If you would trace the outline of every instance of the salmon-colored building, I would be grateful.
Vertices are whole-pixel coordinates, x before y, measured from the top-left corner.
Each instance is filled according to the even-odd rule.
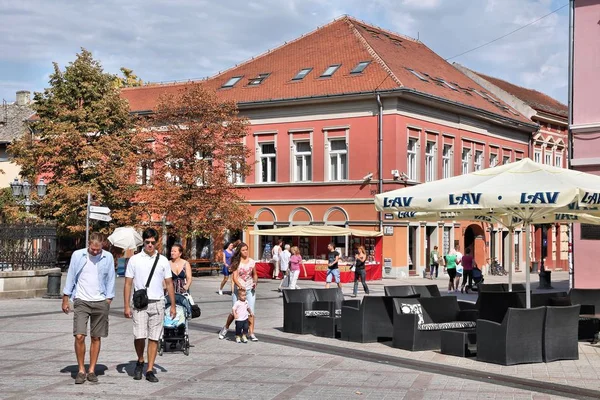
[[[571,0],[572,30],[570,93],[571,106],[570,111],[570,130],[572,142],[572,155],[571,162],[572,168],[585,172],[600,175],[600,103],[597,98],[600,91],[600,80],[599,76],[600,66],[600,20],[600,0]],[[575,224],[573,234],[574,288],[600,288],[600,275],[598,271],[598,246],[600,238],[600,231],[597,226],[581,224]]]
[[[455,67],[473,79],[491,93],[513,107],[540,127],[531,138],[530,149],[531,158],[536,162],[563,168],[568,168],[568,107],[547,95],[532,89],[521,87],[506,81],[477,72],[455,63]],[[532,226],[532,262],[536,262],[541,269],[544,260],[544,269],[551,270],[568,270],[569,234],[569,224],[544,224]],[[508,234],[506,230],[499,227],[490,227],[493,231],[491,242],[504,244]],[[493,254],[500,259],[507,257],[508,246],[494,246]]]
[[[428,252],[436,245],[447,252],[452,246],[473,247],[477,262],[483,265],[489,254],[490,236],[484,223],[441,223],[410,222],[395,215],[376,212],[373,202],[374,194],[428,181],[432,181],[528,157],[530,137],[539,129],[536,124],[441,58],[420,41],[375,27],[348,17],[342,17],[325,26],[204,81],[123,89],[122,95],[129,101],[132,112],[143,113],[152,111],[160,94],[174,92],[188,85],[199,84],[216,91],[220,98],[237,101],[241,113],[249,118],[251,125],[245,143],[253,152],[248,162],[254,164],[254,172],[238,185],[248,188],[247,199],[255,219],[244,234],[253,258],[262,259],[266,243],[277,238],[247,235],[254,230],[303,224],[345,226],[364,230],[383,231],[385,235],[376,247],[374,239],[331,237],[316,241],[300,238],[291,238],[307,256],[322,257],[327,242],[334,241],[344,255],[351,255],[354,245],[364,244],[374,260],[385,265],[382,275],[390,277],[421,273],[428,264]],[[517,231],[517,262],[523,264],[525,254]]]

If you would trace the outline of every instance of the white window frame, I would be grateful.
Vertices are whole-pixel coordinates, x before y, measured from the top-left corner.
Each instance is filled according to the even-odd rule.
[[[411,137],[409,136],[407,146],[407,175],[409,180],[416,181],[418,180],[418,151],[419,139]]]
[[[348,179],[349,164],[348,159],[348,144],[345,138],[339,138],[336,137],[328,139],[328,164],[329,172],[328,176],[330,181],[344,181]],[[341,150],[332,150],[332,142],[336,141],[344,141],[345,148]],[[336,165],[337,175],[338,176],[334,176],[334,170],[332,167],[335,158]],[[345,157],[345,166],[342,161]]]
[[[154,173],[153,165],[154,161],[150,159],[149,161],[145,161],[139,164],[138,163],[136,178],[136,184],[141,185],[151,186],[152,181],[152,177]]]
[[[484,152],[481,150],[476,150],[475,152],[474,167],[474,171],[479,171],[483,169],[484,157]]]
[[[534,149],[534,161],[538,163],[541,163],[542,161],[542,153],[541,149]]]
[[[425,162],[425,181],[428,182],[436,180],[436,141],[427,141],[426,145]]]
[[[461,174],[463,175],[467,174],[471,172],[470,164],[471,158],[471,148],[467,147],[463,147],[462,149],[461,160]]]
[[[452,164],[453,146],[450,144],[443,144],[442,161],[442,177],[445,179],[453,176],[453,162]]]
[[[509,164],[511,161],[511,156],[509,155],[503,155],[502,164],[505,165]]]
[[[563,159],[562,152],[557,151],[555,154],[554,159],[554,165],[557,167],[562,168],[563,164],[562,157]]]
[[[277,148],[275,142],[262,142],[258,144],[260,153],[259,157],[260,161],[259,166],[259,183],[275,183],[277,180]],[[263,148],[267,145],[273,145],[275,149],[275,153],[263,153]],[[266,173],[267,179],[264,179],[263,168],[263,161],[267,162],[266,163],[267,169]]]
[[[545,148],[544,155],[544,164],[547,165],[552,166],[552,150],[546,149]]]
[[[312,181],[312,175],[313,171],[312,164],[312,146],[309,140],[298,140],[293,142],[293,155],[292,159],[293,167],[292,166],[294,182],[308,182]],[[298,151],[298,145],[307,143],[309,147],[309,151]],[[302,164],[301,168],[298,168],[298,161],[300,160]]]
[[[498,154],[496,153],[490,153],[489,164],[489,168],[494,167],[498,165]]]

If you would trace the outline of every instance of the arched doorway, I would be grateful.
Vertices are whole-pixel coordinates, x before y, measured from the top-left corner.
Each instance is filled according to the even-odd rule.
[[[464,254],[469,247],[476,262],[479,266],[483,266],[485,262],[486,255],[485,236],[485,232],[482,226],[475,224],[471,224],[465,229],[463,238],[464,248],[459,250]]]

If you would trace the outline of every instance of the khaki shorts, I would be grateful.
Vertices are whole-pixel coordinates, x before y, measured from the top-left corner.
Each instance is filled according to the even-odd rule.
[[[90,302],[78,299],[74,299],[73,335],[87,335],[88,318],[90,321],[90,337],[107,337],[109,324],[108,321],[108,317],[110,306],[106,300]]]
[[[164,300],[150,300],[147,308],[139,310],[132,307],[133,331],[134,339],[143,339],[147,338],[151,340],[158,341],[162,333],[165,309]]]

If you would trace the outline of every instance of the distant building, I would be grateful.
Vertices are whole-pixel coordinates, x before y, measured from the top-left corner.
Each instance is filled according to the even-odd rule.
[[[249,118],[251,125],[245,143],[252,151],[249,161],[255,168],[245,181],[235,181],[238,185],[249,188],[246,196],[255,220],[244,235],[253,258],[261,258],[265,244],[275,238],[246,236],[251,230],[306,224],[324,224],[378,231],[382,225],[386,235],[376,249],[360,239],[348,243],[344,236],[297,243],[307,254],[321,256],[328,241],[334,241],[344,254],[351,254],[353,246],[364,244],[378,262],[388,261],[383,276],[419,275],[428,263],[429,250],[438,245],[445,253],[455,246],[473,248],[477,262],[482,266],[489,253],[489,234],[484,223],[437,223],[415,222],[376,212],[373,199],[376,193],[457,175],[521,159],[529,155],[529,141],[538,126],[513,107],[452,66],[421,42],[347,17],[342,17],[314,31],[203,81],[122,89],[122,96],[129,101],[131,112],[143,114],[153,110],[161,93],[175,93],[187,85],[201,85],[216,92],[222,100],[236,100],[241,113]],[[516,263],[523,265],[525,255],[518,230]]]
[[[572,145],[571,164],[573,169],[600,175],[600,103],[598,99],[600,91],[600,28],[600,0],[571,0],[571,11],[574,15],[572,60],[571,91],[571,122],[570,129],[572,136]],[[600,284],[600,275],[597,268],[598,248],[600,241],[600,227],[585,225],[575,224],[573,238],[574,274],[574,287],[581,288],[598,288]]]
[[[16,94],[16,102],[10,103],[3,101],[0,105],[0,169],[5,173],[0,175],[0,188],[7,187],[13,180],[19,176],[20,170],[19,166],[11,162],[7,149],[8,145],[15,139],[29,131],[25,121],[35,113],[31,107],[30,91],[18,91]]]
[[[454,66],[499,98],[539,125],[538,131],[533,134],[530,147],[530,158],[540,163],[564,168],[568,168],[568,136],[567,132],[568,124],[568,107],[547,95],[535,90],[518,86],[503,80],[485,75],[471,70],[455,62]],[[544,268],[551,270],[568,270],[568,224],[546,224],[534,226],[533,247],[532,261],[545,261]],[[506,240],[506,231],[502,231],[502,235]],[[495,240],[503,240],[499,238]]]

